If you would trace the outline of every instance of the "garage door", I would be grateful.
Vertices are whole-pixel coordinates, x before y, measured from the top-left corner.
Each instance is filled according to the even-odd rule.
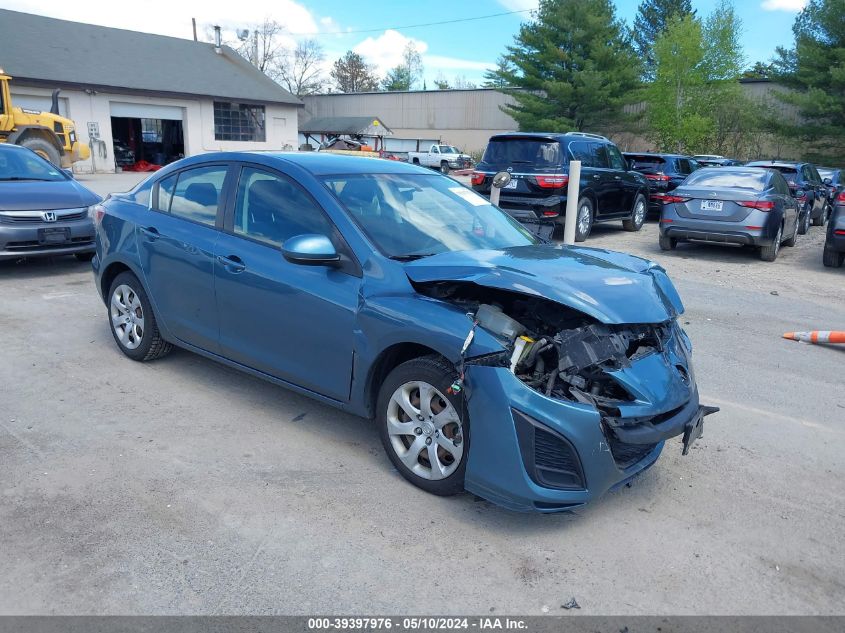
[[[146,119],[183,120],[183,108],[176,106],[168,106],[151,104],[110,102],[110,116],[115,117]]]
[[[41,112],[49,112],[51,107],[52,101],[51,97],[47,96],[24,95],[12,92],[12,101],[13,105],[24,109],[35,110]],[[68,102],[67,98],[59,97],[59,114],[64,117],[68,117]]]

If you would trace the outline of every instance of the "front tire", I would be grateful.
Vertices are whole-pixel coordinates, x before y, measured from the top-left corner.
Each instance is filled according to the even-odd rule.
[[[677,239],[666,236],[659,236],[659,245],[661,250],[666,251],[670,251],[675,249],[677,245]]]
[[[440,172],[445,175],[449,174],[450,170],[450,168],[447,161],[442,161],[440,164]]]
[[[799,218],[796,218],[795,227],[792,236],[784,242],[784,245],[788,247],[793,247],[796,245],[799,228]]]
[[[647,203],[645,197],[640,194],[636,198],[631,217],[623,221],[623,228],[627,231],[635,232],[640,230],[643,226],[647,215]]]
[[[59,151],[50,143],[42,138],[30,136],[21,141],[20,145],[29,149],[49,161],[57,167],[61,167],[61,157]]]
[[[805,235],[809,230],[811,223],[810,215],[810,211],[807,209],[800,221],[800,225],[798,231],[800,235]]]
[[[172,345],[163,339],[158,328],[155,316],[145,290],[135,275],[130,272],[123,272],[116,277],[110,286],[108,311],[112,334],[120,350],[134,361],[149,361],[162,357],[171,351]]]
[[[428,356],[411,360],[399,365],[388,375],[379,392],[376,418],[382,443],[392,463],[404,478],[419,488],[436,495],[447,496],[462,493],[469,447],[469,421],[463,395],[452,393],[450,387],[458,377],[456,370],[448,361],[438,356]]]

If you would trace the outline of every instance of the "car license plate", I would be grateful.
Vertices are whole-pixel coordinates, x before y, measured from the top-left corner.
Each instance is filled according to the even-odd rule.
[[[503,187],[503,189],[506,189],[513,190],[517,189],[517,180],[512,178],[508,183],[508,184]]]
[[[49,228],[39,229],[39,242],[49,244],[63,243],[69,241],[69,229],[58,227],[53,227]]]
[[[713,200],[701,200],[701,210],[706,211],[722,211],[723,205],[723,201]]]

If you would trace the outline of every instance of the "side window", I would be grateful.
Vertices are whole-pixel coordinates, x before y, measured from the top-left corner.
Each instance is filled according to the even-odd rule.
[[[178,174],[175,174],[160,181],[158,188],[158,195],[156,209],[163,212],[169,213],[171,201]]]
[[[590,143],[590,148],[593,158],[593,166],[601,168],[609,168],[610,164],[610,161],[607,150],[607,146],[597,143]]]
[[[297,185],[288,179],[271,173],[250,167],[243,167],[240,178],[235,208],[234,227],[235,233],[278,246],[291,237],[303,234],[318,234],[331,236],[334,228],[319,206]]]
[[[152,179],[149,179],[145,182],[134,191],[132,195],[132,199],[135,203],[146,207],[150,206],[152,187]]]
[[[170,214],[203,224],[213,226],[216,221],[221,194],[227,170],[226,166],[215,165],[187,170],[179,173],[177,179],[170,204]]]
[[[810,166],[810,170],[813,177],[814,182],[817,184],[822,184],[822,180],[819,173],[815,167],[814,166]]]
[[[582,141],[576,141],[569,144],[569,151],[572,159],[581,161],[583,167],[594,167],[594,157],[589,143]]]
[[[692,171],[689,160],[681,158],[676,160],[677,164],[678,173],[682,175],[689,175]]]
[[[702,167],[696,160],[692,159],[688,159],[688,163],[690,168],[690,173],[692,173]]]
[[[606,149],[609,159],[609,164],[611,169],[626,171],[627,170],[625,162],[617,147],[613,145],[605,145],[604,148]]]
[[[431,151],[433,153],[440,153],[440,151],[439,147],[435,145],[436,146],[432,146]]]

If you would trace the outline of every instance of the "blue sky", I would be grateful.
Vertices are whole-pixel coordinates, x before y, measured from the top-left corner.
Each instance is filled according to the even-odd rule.
[[[326,67],[347,50],[352,49],[362,54],[382,72],[396,64],[407,41],[413,40],[422,53],[427,84],[433,88],[433,80],[441,74],[452,83],[457,75],[480,84],[485,68],[492,66],[518,31],[521,22],[530,18],[527,10],[537,7],[537,0],[375,0],[222,0],[142,0],[134,5],[138,10],[127,11],[124,4],[110,0],[87,0],[82,3],[69,3],[64,0],[3,0],[4,8],[97,24],[187,38],[191,37],[191,17],[195,17],[200,25],[200,38],[209,24],[221,24],[232,39],[236,28],[248,28],[268,17],[284,24],[289,33],[289,42],[302,37],[315,38],[324,47]],[[749,64],[770,59],[778,45],[791,45],[793,19],[807,0],[733,0],[746,28],[743,39]],[[632,24],[638,4],[638,0],[615,0],[619,16]],[[509,11],[523,12],[473,21],[413,28],[409,25],[490,15]],[[700,16],[713,11],[718,0],[692,0]]]

